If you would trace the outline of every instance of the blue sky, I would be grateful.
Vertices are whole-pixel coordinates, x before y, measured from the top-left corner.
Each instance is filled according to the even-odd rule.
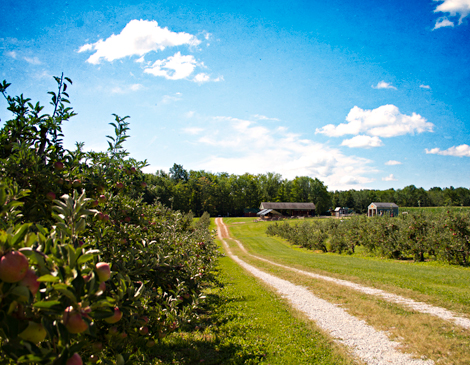
[[[277,172],[290,179],[299,176],[318,177],[330,190],[402,188],[411,184],[428,189],[434,186],[470,187],[470,0],[298,1],[125,1],[44,2],[3,0],[0,27],[0,78],[13,84],[8,90],[11,95],[21,94],[48,104],[47,92],[56,86],[51,76],[63,73],[75,82],[69,92],[72,105],[78,115],[64,125],[66,148],[73,149],[76,141],[84,142],[88,150],[104,150],[107,146],[105,135],[113,133],[108,124],[113,121],[112,113],[130,117],[131,137],[126,146],[134,158],[150,162],[145,171],[167,170],[176,162],[188,169],[239,174]],[[5,100],[0,100],[0,116],[2,123],[10,118]]]

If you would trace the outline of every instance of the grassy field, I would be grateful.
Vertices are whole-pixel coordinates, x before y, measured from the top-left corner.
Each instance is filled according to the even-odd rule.
[[[423,300],[465,313],[470,314],[470,268],[453,266],[432,262],[418,263],[334,254],[330,253],[324,254],[292,246],[282,239],[275,237],[269,237],[264,233],[269,222],[263,222],[253,223],[253,219],[247,218],[229,218],[224,220],[229,226],[231,232],[235,238],[242,240],[248,250],[257,255],[299,268],[303,267],[318,273],[328,273],[332,276],[395,292],[419,300]]]
[[[467,212],[470,211],[470,207],[466,206],[462,207],[458,206],[451,206],[447,207],[400,207],[399,210],[401,212],[407,212],[411,213],[418,212],[425,212],[440,213],[448,211],[448,210],[465,211]]]
[[[274,261],[309,271],[336,277],[379,288],[417,300],[435,304],[463,313],[470,314],[470,269],[433,263],[414,263],[332,254],[323,254],[293,247],[282,240],[274,237],[267,237],[264,233],[268,222],[253,223],[253,219],[230,218],[225,220],[233,236],[241,241],[250,252]],[[402,350],[424,356],[444,364],[470,364],[470,331],[438,318],[411,310],[396,304],[327,282],[306,277],[258,260],[240,250],[236,244],[232,242],[231,247],[235,254],[247,262],[275,275],[308,288],[323,299],[339,304],[351,314],[365,321],[376,328],[387,332],[392,339],[396,339],[403,344]]]

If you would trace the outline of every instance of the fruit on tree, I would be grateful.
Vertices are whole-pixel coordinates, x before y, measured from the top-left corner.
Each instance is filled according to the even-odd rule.
[[[29,321],[28,326],[25,330],[21,332],[18,336],[24,340],[36,343],[42,342],[45,338],[47,334],[47,333],[42,324],[31,321]]]
[[[51,201],[55,200],[56,198],[56,194],[53,192],[49,192],[46,194],[46,198]]]
[[[120,182],[118,182],[117,181],[116,186],[118,189],[123,189],[124,188],[124,184]]]
[[[77,179],[75,179],[72,184],[73,187],[76,188],[80,187],[82,183],[81,184],[81,180]]]
[[[155,341],[153,340],[149,340],[146,344],[147,347],[150,348],[154,346],[155,345]]]
[[[141,185],[142,189],[143,188],[147,187],[147,183],[146,182],[142,182]]]
[[[93,202],[92,200],[91,206],[93,207],[97,207],[99,205],[99,201],[98,200],[94,200]]]
[[[0,279],[5,282],[10,283],[18,282],[23,279],[26,275],[29,266],[27,258],[21,253],[16,251],[11,251],[1,257],[0,262]]]
[[[96,269],[98,276],[100,282],[108,281],[111,275],[111,272],[109,264],[104,262],[100,262],[96,264]]]
[[[114,312],[113,315],[104,319],[107,323],[113,324],[119,321],[122,317],[122,313],[118,307],[114,308]]]
[[[99,359],[100,358],[96,355],[91,355],[89,359],[90,362],[92,363],[96,363]]]
[[[63,322],[65,326],[70,333],[75,334],[83,332],[88,328],[88,324],[83,318],[80,312],[75,310],[72,306],[65,309],[63,317]]]
[[[125,361],[122,355],[121,354],[117,354],[116,357],[116,365],[124,365],[125,363]]]
[[[104,195],[100,195],[98,199],[98,201],[101,205],[102,204],[106,202],[106,196]]]
[[[40,284],[37,280],[38,278],[35,272],[35,271],[30,268],[26,271],[26,274],[22,280],[20,282],[21,285],[25,286],[30,290],[33,295],[35,295],[39,289]]]
[[[75,353],[67,360],[66,365],[83,365],[82,359],[78,353]]]
[[[139,329],[139,333],[142,335],[147,335],[149,331],[149,330],[147,326],[144,326]]]
[[[61,170],[64,168],[64,164],[62,162],[58,161],[57,160],[54,164],[54,167],[55,169],[60,171]]]

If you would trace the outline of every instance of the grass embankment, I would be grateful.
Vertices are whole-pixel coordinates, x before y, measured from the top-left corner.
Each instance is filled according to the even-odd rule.
[[[163,340],[155,349],[156,363],[165,364],[256,364],[260,363],[273,364],[347,364],[353,363],[336,344],[321,334],[298,313],[292,313],[286,303],[227,257],[220,258],[219,269],[216,274],[219,285],[207,291],[207,300],[200,312],[200,320],[196,323],[191,323]]]
[[[277,237],[267,237],[264,232],[268,223],[252,223],[253,219],[224,219],[234,237],[240,240],[251,253],[289,266],[344,279],[379,288],[417,300],[421,300],[465,313],[470,314],[470,269],[433,263],[412,263],[342,255],[314,253],[308,250],[293,247]],[[371,325],[380,330],[388,331],[390,337],[401,341],[404,350],[428,357],[443,364],[470,364],[470,355],[468,351],[470,344],[470,332],[433,316],[422,314],[395,304],[331,283],[306,277],[260,261],[243,253],[236,244],[231,243],[232,250],[244,260],[266,271],[300,285],[306,286],[315,294],[331,302],[338,303],[352,314],[367,321]]]

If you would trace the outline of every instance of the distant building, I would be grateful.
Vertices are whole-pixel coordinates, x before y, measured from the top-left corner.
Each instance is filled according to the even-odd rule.
[[[245,208],[244,211],[244,217],[256,217],[258,212],[259,212],[259,209],[255,208]]]
[[[349,209],[350,208],[345,207],[336,207],[334,211],[334,216],[339,217],[345,216],[350,214]]]
[[[260,212],[257,214],[262,217],[271,215],[292,216],[296,217],[299,216],[313,216],[315,213],[315,203],[303,203],[271,202],[262,202],[260,206]]]
[[[394,203],[382,202],[378,203],[374,202],[368,206],[368,211],[367,216],[371,217],[374,216],[382,216],[386,215],[389,216],[394,217],[398,216],[399,209],[398,205]]]

